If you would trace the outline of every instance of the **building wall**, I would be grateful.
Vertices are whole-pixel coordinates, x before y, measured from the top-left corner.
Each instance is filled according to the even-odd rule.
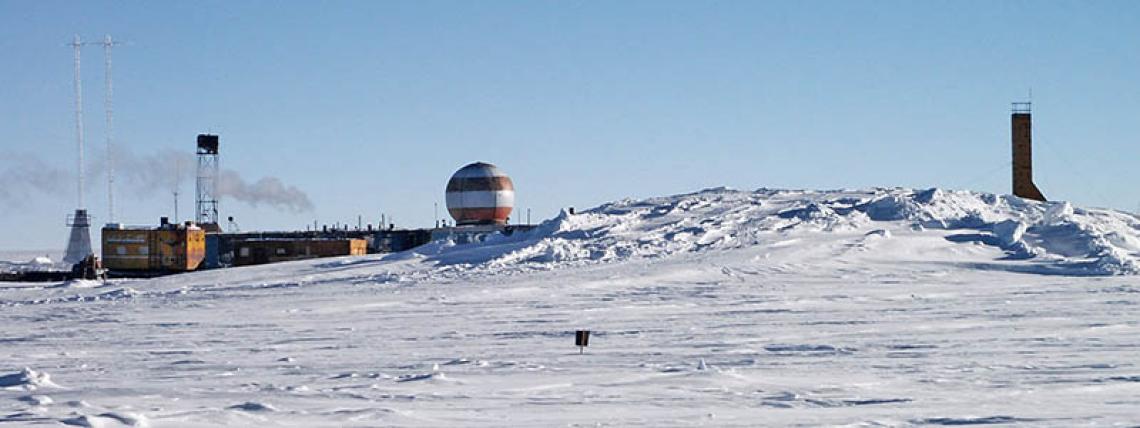
[[[197,230],[191,229],[182,231],[183,240],[181,244],[185,246],[181,250],[185,256],[181,259],[183,264],[178,266],[179,270],[191,271],[199,268],[205,257],[205,231],[200,229]]]
[[[288,239],[277,239],[273,240],[251,240],[234,243],[234,265],[240,266],[261,264],[314,258],[356,255],[365,255],[367,251],[367,241],[360,239],[318,240],[304,239],[292,240]]]
[[[205,256],[205,236],[203,230],[196,228],[172,228],[145,229],[133,228],[129,229],[109,228],[102,229],[102,257],[104,266],[110,270],[133,271],[191,271],[198,268]]]
[[[103,263],[106,268],[112,270],[146,270],[150,268],[151,251],[149,230],[131,229],[111,229],[103,228],[102,233],[102,253]]]

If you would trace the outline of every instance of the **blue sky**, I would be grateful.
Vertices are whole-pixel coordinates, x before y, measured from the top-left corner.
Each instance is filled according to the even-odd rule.
[[[498,164],[515,179],[518,209],[532,208],[534,220],[551,216],[564,206],[587,207],[615,199],[673,194],[717,186],[831,189],[879,186],[939,187],[1008,193],[1009,104],[1033,93],[1037,182],[1048,198],[1135,211],[1140,204],[1136,125],[1140,104],[1140,2],[979,1],[613,2],[568,1],[402,2],[106,2],[0,1],[0,47],[5,53],[0,73],[3,169],[32,158],[69,171],[74,163],[71,50],[65,45],[75,33],[92,40],[110,34],[129,43],[115,50],[115,109],[117,142],[139,155],[170,149],[192,151],[197,132],[220,133],[224,165],[252,179],[271,175],[308,193],[316,209],[298,214],[222,200],[223,216],[234,215],[243,229],[296,229],[312,223],[375,221],[383,211],[404,227],[430,226],[450,173],[476,159]],[[62,248],[67,237],[62,219],[75,205],[73,184],[54,192],[32,192],[2,201],[0,249]],[[101,156],[103,146],[102,53],[95,47],[84,50],[84,78],[88,157]],[[125,184],[119,191],[119,220],[146,225],[173,211],[169,192],[132,193]],[[99,222],[107,218],[102,177],[89,184],[88,207]],[[181,213],[188,216],[193,200],[193,182],[182,184]]]

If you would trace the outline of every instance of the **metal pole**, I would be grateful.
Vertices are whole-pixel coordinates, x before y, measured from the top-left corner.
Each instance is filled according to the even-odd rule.
[[[104,43],[105,63],[105,100],[106,122],[106,152],[107,178],[108,216],[109,222],[114,222],[115,218],[114,189],[114,164],[112,151],[113,131],[113,114],[112,103],[113,95],[112,72],[112,48],[115,43],[110,35],[106,35]]]
[[[174,216],[176,224],[179,220],[178,197],[180,190],[180,185],[182,176],[182,172],[183,163],[181,158],[176,158],[174,162],[175,172],[172,192],[174,200]],[[194,221],[197,221],[196,217]]]
[[[77,208],[84,208],[84,138],[82,112],[81,60],[81,48],[83,44],[79,35],[75,35],[73,43],[71,45],[74,49],[74,80],[75,102],[76,135],[77,141],[77,200],[78,204]]]

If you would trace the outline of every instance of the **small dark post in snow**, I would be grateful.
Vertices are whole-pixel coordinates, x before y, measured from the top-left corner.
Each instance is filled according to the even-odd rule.
[[[577,330],[576,333],[576,337],[575,341],[576,345],[580,347],[580,354],[584,354],[584,347],[587,347],[588,345],[590,331],[586,330]]]

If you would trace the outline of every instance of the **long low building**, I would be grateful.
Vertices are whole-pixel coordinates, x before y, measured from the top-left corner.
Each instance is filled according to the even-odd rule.
[[[305,231],[253,232],[237,233],[212,233],[195,223],[173,224],[163,218],[157,227],[108,224],[102,230],[102,261],[112,275],[144,277],[197,270],[270,263],[314,258],[398,252],[412,249],[436,239],[448,239],[458,243],[481,242],[493,233],[511,234],[533,228],[529,225],[480,225],[423,229],[366,229],[362,230],[328,229]]]
[[[403,229],[389,230],[334,230],[298,231],[280,231],[229,233],[206,233],[206,258],[202,268],[216,268],[237,265],[237,260],[240,255],[238,249],[244,242],[269,241],[317,241],[357,239],[365,241],[367,254],[405,251],[431,241],[432,235],[430,230],[423,229],[407,230]]]
[[[234,266],[244,266],[316,258],[367,254],[367,242],[363,239],[321,239],[277,239],[249,240],[241,241],[235,244],[233,262]]]

